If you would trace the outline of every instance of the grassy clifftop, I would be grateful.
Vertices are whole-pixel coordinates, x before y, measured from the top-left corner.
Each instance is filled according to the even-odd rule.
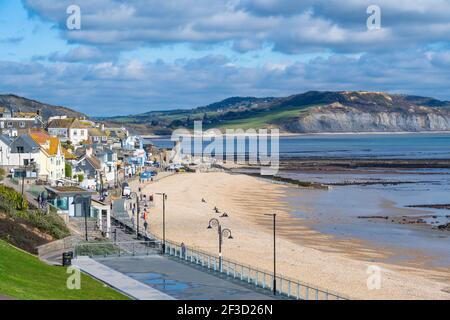
[[[35,257],[10,245],[0,239],[0,295],[18,299],[35,300],[123,300],[128,298],[99,282],[85,275],[81,274],[81,290],[69,290],[65,284],[69,275],[66,272],[66,268],[47,265]]]

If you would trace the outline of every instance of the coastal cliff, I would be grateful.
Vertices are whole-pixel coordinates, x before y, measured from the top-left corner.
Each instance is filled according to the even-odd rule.
[[[298,119],[292,120],[280,127],[288,132],[309,133],[332,132],[408,132],[435,131],[450,131],[450,111],[441,109],[421,106],[412,106],[402,109],[398,108],[394,109],[387,108],[382,108],[378,110],[369,110],[363,107],[353,107],[345,106],[339,103],[332,103],[334,104],[324,106],[312,107],[300,113]]]
[[[182,127],[192,129],[195,121],[202,121],[203,128],[234,129],[240,129],[279,128],[282,132],[291,133],[392,132],[450,131],[450,102],[419,96],[379,92],[357,91],[311,91],[279,98],[269,97],[260,98],[250,97],[233,97],[205,106],[187,110],[153,111],[142,114],[102,119],[108,121],[126,121],[128,125],[135,126],[138,131],[170,134],[172,130]]]

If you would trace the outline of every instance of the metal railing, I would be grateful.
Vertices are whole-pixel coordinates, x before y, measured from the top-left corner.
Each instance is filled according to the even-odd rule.
[[[229,277],[243,281],[256,287],[273,291],[273,273],[253,267],[228,259],[221,258],[221,266],[219,261],[219,257],[215,256],[203,251],[185,246],[183,248],[180,244],[170,241],[166,241],[165,250],[165,254],[169,255],[218,273],[223,274]],[[276,275],[276,289],[278,294],[289,298],[293,298],[301,300],[347,300],[348,298],[340,294],[297,280],[281,275]]]
[[[79,242],[74,247],[74,257],[84,256],[95,257],[105,257],[136,256],[147,256],[161,253],[161,245],[159,241],[143,240],[145,241],[135,241],[113,242]]]

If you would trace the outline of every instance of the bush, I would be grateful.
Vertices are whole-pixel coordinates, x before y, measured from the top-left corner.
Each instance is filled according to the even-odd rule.
[[[11,210],[27,210],[28,208],[28,202],[20,193],[16,191],[12,188],[4,186],[5,185],[0,185],[0,208],[2,208],[9,212]]]
[[[16,215],[21,218],[22,218],[35,227],[41,231],[52,236],[52,237],[57,239],[61,239],[70,235],[70,232],[62,218],[55,213],[51,212],[47,214],[47,213],[40,211],[19,211]]]
[[[70,235],[70,232],[65,224],[64,220],[54,212],[47,213],[39,210],[34,211],[28,210],[28,203],[26,199],[24,199],[20,193],[9,187],[0,185],[0,210],[4,212],[9,216],[13,218],[18,218],[22,219],[34,227],[45,233],[50,235],[56,239],[60,239]]]
[[[72,176],[72,166],[70,164],[66,162],[65,165],[65,177],[67,178],[71,178]]]
[[[2,181],[4,179],[5,175],[5,170],[2,168],[0,168],[0,181]]]

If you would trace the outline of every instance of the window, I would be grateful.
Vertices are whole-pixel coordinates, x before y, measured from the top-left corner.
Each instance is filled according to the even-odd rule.
[[[8,128],[12,128],[13,126],[13,122],[9,121],[7,124]]]
[[[24,153],[24,147],[22,146],[18,146],[16,147],[17,153]]]
[[[20,121],[19,123],[19,127],[21,128],[25,128],[26,125],[24,121]]]

